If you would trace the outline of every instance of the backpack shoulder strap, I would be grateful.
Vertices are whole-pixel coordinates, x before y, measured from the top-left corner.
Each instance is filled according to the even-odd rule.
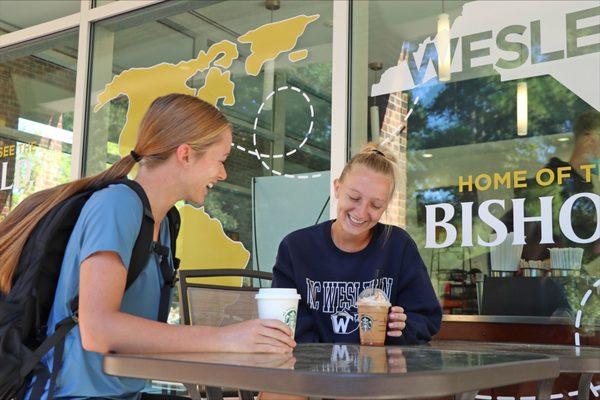
[[[136,193],[142,202],[143,206],[143,213],[141,227],[133,249],[130,264],[128,270],[126,286],[125,291],[129,288],[141,273],[147,262],[151,252],[151,247],[153,239],[154,221],[149,201],[147,196],[140,184],[133,180],[124,179],[113,183],[126,185]]]
[[[176,208],[172,207],[167,214],[169,234],[170,234],[170,248],[173,264],[169,263],[169,248],[163,245],[159,242],[152,242],[152,251],[160,256],[159,266],[164,282],[161,289],[159,305],[158,321],[167,322],[170,310],[172,288],[174,287],[177,277],[176,273],[179,266],[179,260],[175,257],[176,245],[176,241],[179,230],[180,223],[179,214]]]
[[[180,215],[178,209],[174,206],[168,211],[167,216],[169,224],[170,242],[170,247],[175,270],[179,269],[180,260],[176,256],[176,243],[181,223]]]

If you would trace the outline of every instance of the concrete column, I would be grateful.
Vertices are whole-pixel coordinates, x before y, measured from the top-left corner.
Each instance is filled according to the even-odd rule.
[[[85,175],[90,176],[104,171],[109,160],[107,152],[108,134],[108,126],[110,122],[110,111],[113,106],[109,103],[96,113],[93,112],[93,108],[96,103],[96,97],[103,90],[105,85],[113,80],[113,75],[114,32],[97,25],[94,30],[94,39],[91,70],[92,70],[90,106],[88,110],[87,149],[85,163]]]

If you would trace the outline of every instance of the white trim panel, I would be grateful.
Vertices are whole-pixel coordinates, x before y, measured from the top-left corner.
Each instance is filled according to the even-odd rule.
[[[0,49],[10,46],[26,42],[35,39],[74,28],[78,28],[80,21],[80,17],[79,13],[71,15],[23,29],[0,36]]]
[[[84,17],[77,13],[13,32],[0,36],[0,49],[29,41],[35,39],[67,30],[78,27],[85,22],[93,22],[129,12],[163,2],[164,0],[130,0],[126,1],[118,1],[99,7],[91,9]],[[82,0],[83,3],[89,0]]]
[[[333,1],[333,41],[332,45],[333,49],[332,60],[332,102],[331,106],[332,112],[331,153],[331,179],[338,178],[346,162],[347,146],[347,136],[348,88],[349,58],[348,60],[350,2],[346,0]],[[335,198],[333,184],[330,185],[330,218],[336,218],[337,201]]]
[[[146,7],[163,2],[164,0],[129,0],[127,1],[118,1],[95,8],[89,10],[88,17],[88,22],[93,22],[112,17]]]
[[[75,180],[81,178],[83,174],[84,152],[84,134],[85,120],[87,112],[86,108],[87,86],[89,67],[89,59],[91,43],[90,39],[91,31],[91,23],[87,21],[91,6],[91,0],[81,0],[80,21],[78,43],[77,70],[76,77],[74,107],[73,132],[73,140],[71,157],[71,180]]]

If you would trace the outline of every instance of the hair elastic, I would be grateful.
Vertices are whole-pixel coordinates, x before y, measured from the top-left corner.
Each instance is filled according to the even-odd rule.
[[[373,149],[372,152],[381,156],[385,158],[385,154],[379,150],[377,149]]]
[[[130,153],[131,157],[133,158],[136,163],[140,161],[142,158],[142,156],[141,156],[133,150]]]

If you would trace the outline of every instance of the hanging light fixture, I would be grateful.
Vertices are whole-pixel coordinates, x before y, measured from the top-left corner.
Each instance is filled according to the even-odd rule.
[[[369,116],[371,135],[371,140],[376,142],[379,140],[380,126],[379,113],[379,109],[375,101],[375,97],[371,97],[372,102],[369,108]],[[383,62],[372,62],[368,64],[370,69],[375,72],[375,83],[378,79],[378,73],[383,67]]]
[[[527,82],[519,82],[517,85],[517,135],[522,136],[526,136],[528,127],[528,97]]]
[[[451,80],[451,61],[450,38],[450,23],[449,14],[444,12],[444,1],[442,0],[442,14],[438,14],[437,29],[437,36],[438,68],[438,80],[441,82],[446,82]]]
[[[528,94],[527,83],[524,81],[522,81],[517,83],[517,136],[526,136],[528,127]],[[522,46],[519,59],[522,65]]]
[[[274,71],[275,69],[274,60],[267,60],[263,65],[263,99],[266,99],[267,96],[274,91]],[[280,0],[265,0],[265,8],[270,11],[270,22],[273,23],[273,11],[280,9]],[[272,110],[273,96],[271,96],[268,100],[264,100],[264,110]]]

